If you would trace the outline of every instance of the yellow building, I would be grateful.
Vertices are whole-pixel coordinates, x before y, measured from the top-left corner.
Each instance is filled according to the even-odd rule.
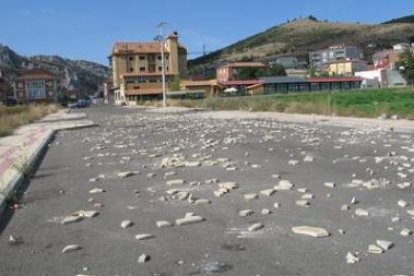
[[[218,83],[217,80],[213,79],[214,80],[202,80],[196,81],[188,80],[184,80],[180,83],[180,87],[182,90],[189,91],[204,91],[205,98],[206,97],[211,97],[219,95],[222,90],[224,89],[223,86]]]
[[[162,96],[162,67],[161,48],[162,43],[158,42],[134,42],[130,43],[118,42],[114,45],[110,58],[111,62],[115,103],[135,103],[138,99],[151,97],[156,98]],[[187,70],[187,52],[186,48],[179,44],[177,33],[173,33],[167,37],[164,45],[166,81],[167,90],[171,81]]]
[[[353,76],[356,72],[363,71],[367,70],[367,65],[365,61],[361,60],[337,60],[329,62],[328,67],[328,72],[330,76]]]

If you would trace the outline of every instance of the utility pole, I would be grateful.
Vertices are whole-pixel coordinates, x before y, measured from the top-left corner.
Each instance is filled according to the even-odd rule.
[[[165,110],[166,106],[166,85],[165,66],[165,52],[164,54],[165,48],[164,50],[165,44],[165,39],[166,41],[164,34],[164,26],[168,23],[164,22],[162,22],[157,26],[159,29],[159,33],[158,40],[160,41],[161,51],[161,57],[162,77],[162,83],[163,103],[163,107]]]

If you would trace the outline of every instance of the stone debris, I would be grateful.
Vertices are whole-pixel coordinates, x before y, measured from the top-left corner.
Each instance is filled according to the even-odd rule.
[[[154,238],[155,237],[151,234],[150,234],[144,233],[146,234],[137,234],[135,237],[135,239],[140,240],[146,240]]]
[[[314,195],[310,193],[306,193],[308,194],[303,194],[301,197],[301,199],[306,200],[313,199],[314,197]]]
[[[330,236],[330,233],[326,230],[322,228],[306,226],[299,226],[295,227],[292,227],[292,231],[296,234],[305,235],[317,238],[321,238]]]
[[[414,209],[410,210],[406,210],[407,214],[412,215],[410,216],[414,216]]]
[[[160,220],[162,221],[157,221],[156,224],[157,227],[160,228],[164,228],[173,226],[172,223],[169,222],[164,220]]]
[[[336,184],[333,182],[325,182],[324,185],[325,186],[329,188],[335,188]]]
[[[72,216],[68,216],[64,217],[61,221],[61,224],[65,225],[73,223],[79,222],[83,220],[83,217],[79,216],[78,216],[70,215]]]
[[[392,242],[384,240],[377,240],[376,242],[378,246],[382,248],[385,251],[387,251],[392,248],[394,244]]]
[[[242,210],[239,212],[239,216],[244,217],[250,216],[254,214],[254,211],[249,209],[245,209],[247,210]]]
[[[82,210],[78,211],[72,214],[72,216],[76,216],[84,218],[91,218],[95,217],[99,215],[99,212],[94,210],[90,210],[86,211],[85,210]]]
[[[341,211],[346,211],[350,210],[350,206],[346,204],[343,204],[341,207]]]
[[[275,202],[273,206],[273,207],[277,209],[278,207],[279,209],[281,205],[279,203]]]
[[[235,182],[223,182],[225,183],[220,183],[218,184],[219,188],[227,191],[228,192],[234,190],[238,188],[238,184]]]
[[[82,249],[82,247],[80,245],[76,244],[70,244],[72,245],[68,245],[63,248],[61,252],[63,254],[68,253]]]
[[[101,188],[94,188],[90,190],[89,193],[92,194],[96,194],[105,192],[106,191]]]
[[[261,210],[261,214],[264,215],[268,215],[272,213],[271,210],[267,209],[268,208],[264,208]]]
[[[280,180],[278,184],[279,185],[274,186],[274,189],[277,191],[285,191],[292,190],[294,186],[289,180]]]
[[[305,193],[309,191],[309,189],[307,188],[298,188],[297,191],[301,193]]]
[[[254,200],[258,198],[258,194],[254,193],[248,193],[250,194],[246,194],[245,193],[244,198],[249,201],[251,200]]]
[[[354,264],[360,261],[360,259],[350,252],[348,252],[346,256],[346,262],[349,264]]]
[[[360,216],[369,216],[369,212],[368,211],[364,209],[359,208],[355,210],[355,215]]]
[[[123,171],[125,172],[120,172],[116,175],[118,175],[118,177],[122,178],[126,178],[131,176],[135,174],[131,171]]]
[[[255,232],[264,228],[264,225],[261,223],[256,223],[252,224],[249,228],[248,226],[248,231],[251,232]]]
[[[211,201],[208,199],[196,199],[194,202],[195,205],[206,205],[211,204]]]
[[[310,205],[309,201],[305,200],[297,200],[296,203],[296,205],[305,207],[309,207]]]
[[[266,196],[270,196],[269,197],[273,195],[275,192],[276,194],[276,190],[274,190],[273,188],[271,189],[262,190],[260,193]]]
[[[376,245],[370,244],[372,245],[369,245],[368,249],[368,253],[375,254],[380,254],[384,253],[384,250],[380,247]]]
[[[313,162],[314,161],[314,157],[311,155],[306,155],[304,159],[303,160],[304,162],[309,163]]]
[[[413,232],[409,229],[407,228],[403,228],[400,233],[400,235],[404,237],[408,237],[408,236],[412,235]]]
[[[185,165],[185,160],[184,156],[178,156],[174,157],[168,157],[163,159],[160,164],[160,168],[171,168],[184,167]]]
[[[185,217],[184,218],[176,219],[176,225],[180,226],[185,225],[197,223],[204,221],[204,220],[205,219],[200,216],[193,215],[193,213],[187,213]]]
[[[151,257],[149,255],[143,254],[139,256],[137,262],[141,264],[150,261]]]
[[[168,186],[172,186],[183,185],[187,182],[186,181],[182,179],[176,179],[172,180],[166,181],[166,185]]]
[[[132,227],[134,223],[132,221],[128,220],[123,220],[125,221],[122,221],[120,225],[122,229],[123,227],[124,229]]]
[[[403,208],[407,207],[408,205],[408,203],[407,202],[403,200],[399,200],[398,202],[398,206],[399,206]]]

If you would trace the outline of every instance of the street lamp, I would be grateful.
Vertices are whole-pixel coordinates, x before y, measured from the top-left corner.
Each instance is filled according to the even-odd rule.
[[[164,26],[168,23],[164,22],[162,22],[156,27],[159,28],[159,35],[155,37],[155,40],[160,42],[161,52],[161,57],[162,77],[162,83],[163,103],[163,107],[165,110],[166,106],[166,85],[165,66],[165,52],[164,54],[165,49],[164,49],[166,38],[165,40],[164,31]]]

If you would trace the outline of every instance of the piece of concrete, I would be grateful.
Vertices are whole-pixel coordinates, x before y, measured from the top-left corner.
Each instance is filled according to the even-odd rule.
[[[285,191],[292,190],[294,186],[289,180],[280,180],[278,184],[279,185],[274,186],[274,189],[277,191]]]
[[[369,212],[368,211],[364,209],[359,208],[355,210],[355,215],[360,216],[369,216]]]
[[[255,232],[259,230],[264,228],[264,225],[261,223],[255,223],[251,225],[248,229],[249,232]]]
[[[254,193],[248,193],[250,194],[246,194],[245,193],[244,198],[249,201],[252,200],[256,199],[258,198],[258,194]]]
[[[64,217],[61,221],[61,224],[65,225],[73,223],[79,222],[83,220],[83,217],[78,216],[74,216],[70,215],[72,216],[68,216]]]
[[[169,186],[183,185],[185,184],[185,180],[181,179],[173,179],[175,180],[170,180],[166,182],[166,185]]]
[[[204,219],[200,216],[193,216],[195,215],[187,216],[187,214],[184,218],[176,219],[176,225],[181,226],[191,224],[198,223],[204,221]]]
[[[239,212],[239,216],[244,217],[250,216],[254,214],[253,210],[247,209],[246,210],[242,210]]]
[[[164,220],[160,220],[162,221],[157,221],[156,224],[158,228],[162,228],[171,227],[172,225],[173,224],[169,222]]]
[[[368,253],[375,254],[380,254],[384,253],[384,250],[380,247],[376,245],[372,244],[370,245],[369,245],[368,249]]]
[[[102,193],[106,191],[101,188],[94,188],[90,190],[89,193],[92,194]]]
[[[61,252],[62,254],[67,253],[68,253],[82,249],[82,247],[80,245],[76,244],[70,244],[72,245],[68,245],[63,248]]]
[[[128,220],[123,220],[125,221],[122,221],[120,225],[122,229],[123,227],[124,229],[132,227],[134,223],[132,221]]]
[[[378,246],[382,248],[385,251],[387,251],[392,248],[394,244],[392,242],[384,240],[377,240],[376,242]]]
[[[305,235],[317,238],[321,238],[330,236],[330,233],[326,230],[322,228],[306,226],[295,226],[297,227],[292,227],[292,231],[296,234]]]
[[[140,240],[146,240],[154,238],[154,235],[146,233],[142,234],[137,234],[135,237],[135,239]]]
[[[276,190],[272,188],[270,189],[262,190],[260,193],[266,196],[270,196],[269,197],[276,193]]]

